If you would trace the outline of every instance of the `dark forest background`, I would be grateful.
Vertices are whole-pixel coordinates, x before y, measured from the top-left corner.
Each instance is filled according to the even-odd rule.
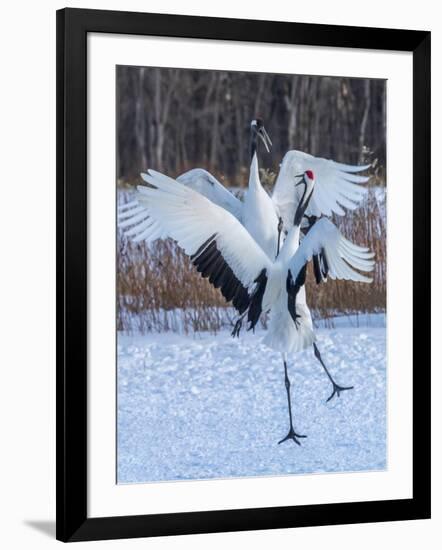
[[[371,163],[368,196],[359,208],[333,220],[348,239],[374,251],[376,262],[373,285],[331,280],[318,287],[309,271],[307,279],[307,298],[314,320],[325,320],[332,325],[335,315],[352,315],[364,322],[364,314],[385,311],[386,298],[385,179],[386,149],[386,81],[340,77],[267,74],[119,66],[117,70],[117,139],[118,203],[129,201],[134,198],[134,184],[143,183],[138,173],[153,168],[174,177],[191,168],[205,167],[238,195],[247,184],[249,171],[249,129],[251,120],[260,115],[273,142],[272,152],[268,155],[261,146],[259,157],[261,180],[270,192],[283,155],[290,149],[298,149],[314,155],[352,164]],[[233,326],[236,316],[219,292],[196,272],[189,260],[170,239],[151,244],[130,242],[120,230],[117,242],[117,330],[146,332],[155,331],[213,332]],[[266,325],[266,316],[262,316],[262,324]]]
[[[346,163],[375,162],[378,175],[385,166],[386,85],[384,80],[310,76],[119,66],[117,70],[118,168],[118,179],[128,181],[138,177],[140,171],[151,167],[173,176],[195,167],[204,167],[218,176],[225,176],[234,184],[244,184],[247,180],[249,125],[253,118],[260,115],[273,142],[272,154],[261,154],[260,165],[276,171],[286,150],[295,149]]]

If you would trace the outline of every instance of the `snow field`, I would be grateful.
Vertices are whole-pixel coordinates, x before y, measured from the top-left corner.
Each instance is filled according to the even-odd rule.
[[[359,328],[320,329],[316,331],[318,345],[324,361],[338,384],[355,386],[326,404],[333,388],[311,348],[290,357],[288,363],[295,431],[308,436],[299,447],[290,440],[278,446],[278,441],[287,434],[289,424],[282,357],[260,343],[266,332],[242,333],[239,339],[233,339],[227,331],[214,336],[206,333],[188,336],[174,334],[118,335],[118,482],[123,483],[335,472],[386,469],[386,372],[385,327],[371,326]]]

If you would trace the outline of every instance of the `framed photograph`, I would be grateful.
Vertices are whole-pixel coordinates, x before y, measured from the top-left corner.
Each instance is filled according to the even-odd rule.
[[[74,541],[430,518],[430,32],[73,9],[57,11],[57,539]]]

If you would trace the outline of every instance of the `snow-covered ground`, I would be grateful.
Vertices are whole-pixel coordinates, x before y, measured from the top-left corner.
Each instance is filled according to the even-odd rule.
[[[288,415],[283,366],[280,355],[261,345],[263,332],[252,334],[242,332],[240,339],[233,339],[227,331],[217,335],[203,334],[188,336],[169,333],[138,336],[118,334],[118,483],[128,483],[157,481],[371,470],[386,469],[386,359],[384,317],[380,316],[372,326],[359,328],[340,326],[334,329],[319,328],[317,332],[318,344],[324,360],[338,383],[355,387],[326,403],[332,387],[311,349],[293,356],[289,362],[295,430],[308,436],[299,447],[290,441],[277,445],[288,431]]]

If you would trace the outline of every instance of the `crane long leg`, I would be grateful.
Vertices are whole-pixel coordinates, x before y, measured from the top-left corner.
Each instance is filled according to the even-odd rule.
[[[341,391],[349,390],[353,389],[353,386],[347,387],[343,387],[339,385],[335,382],[326,366],[323,361],[319,350],[316,344],[317,343],[313,343],[314,352],[315,356],[321,364],[324,370],[327,375],[333,386],[333,392],[329,397],[326,402],[329,402],[333,398],[335,394],[339,397]]]
[[[290,427],[287,436],[277,443],[280,444],[291,438],[296,444],[300,445],[298,438],[304,438],[307,436],[298,434],[294,431],[293,424],[291,404],[290,385],[290,381],[288,376],[287,363],[286,355],[283,353],[283,359],[285,375],[285,385],[287,393],[288,406],[289,414]]]
[[[236,321],[233,329],[231,333],[232,338],[233,337],[238,337],[239,339],[240,329],[241,331],[243,321],[248,312],[248,310],[246,310],[243,314],[238,317]]]

